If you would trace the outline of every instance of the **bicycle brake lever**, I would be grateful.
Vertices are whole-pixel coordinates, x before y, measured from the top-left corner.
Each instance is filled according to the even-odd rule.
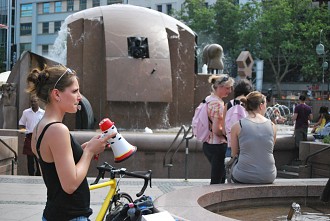
[[[100,170],[99,173],[97,177],[94,182],[89,185],[92,185],[97,184],[102,176],[103,180],[104,178],[104,171],[103,174]]]
[[[151,183],[152,179],[151,177],[152,175],[152,170],[149,170],[150,174],[149,179],[149,184],[151,189],[152,187],[152,181]]]

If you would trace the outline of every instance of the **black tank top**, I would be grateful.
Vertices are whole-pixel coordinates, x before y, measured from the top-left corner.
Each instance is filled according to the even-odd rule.
[[[92,213],[92,209],[90,207],[90,193],[88,183],[86,177],[76,191],[72,194],[68,194],[62,189],[57,172],[55,167],[55,163],[50,163],[44,162],[41,156],[40,151],[40,144],[45,132],[49,126],[55,123],[62,123],[60,122],[52,122],[45,126],[37,141],[36,148],[39,159],[38,159],[42,172],[44,181],[47,188],[47,201],[46,206],[44,210],[43,215],[48,221],[64,221],[72,219],[81,216],[89,217]],[[70,134],[71,144],[74,160],[77,165],[83,153],[83,151],[79,143]]]

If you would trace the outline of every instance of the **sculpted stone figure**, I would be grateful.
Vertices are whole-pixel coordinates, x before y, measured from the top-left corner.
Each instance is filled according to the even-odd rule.
[[[209,44],[205,46],[203,50],[203,59],[202,57],[203,64],[206,64],[207,66],[207,71],[209,74],[213,74],[215,70],[215,74],[219,74],[223,72],[224,67],[222,59],[223,59],[223,49],[221,45],[217,44]]]
[[[3,107],[3,129],[17,129],[17,117],[16,98],[16,84],[14,83],[7,83],[2,85],[2,91],[3,93],[1,98]]]

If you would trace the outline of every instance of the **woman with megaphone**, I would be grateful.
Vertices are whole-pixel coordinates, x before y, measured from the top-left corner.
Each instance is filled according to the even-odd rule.
[[[100,135],[94,137],[89,141],[80,146],[70,133],[68,128],[62,123],[65,113],[76,113],[79,108],[79,102],[82,97],[79,90],[79,85],[76,73],[72,70],[61,65],[49,67],[45,66],[43,70],[37,69],[33,69],[27,78],[28,86],[27,91],[32,94],[36,94],[38,98],[46,104],[44,117],[42,118],[34,129],[31,141],[32,150],[39,162],[42,174],[47,190],[47,200],[43,215],[42,220],[46,221],[59,220],[89,220],[88,218],[92,213],[90,206],[90,197],[89,186],[86,178],[90,163],[94,156],[104,151],[110,138],[115,137],[116,133],[110,133],[101,137]]]

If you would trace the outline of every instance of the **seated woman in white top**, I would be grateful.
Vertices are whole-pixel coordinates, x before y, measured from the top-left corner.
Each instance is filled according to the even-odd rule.
[[[266,110],[266,97],[257,91],[253,91],[244,98],[240,100],[245,103],[245,107],[248,113],[247,117],[234,124],[231,130],[231,139],[232,157],[238,156],[238,160],[237,164],[233,166],[232,173],[232,179],[234,182],[241,183],[262,184],[273,183],[277,174],[273,153],[276,137],[276,127],[270,120],[264,117]]]

